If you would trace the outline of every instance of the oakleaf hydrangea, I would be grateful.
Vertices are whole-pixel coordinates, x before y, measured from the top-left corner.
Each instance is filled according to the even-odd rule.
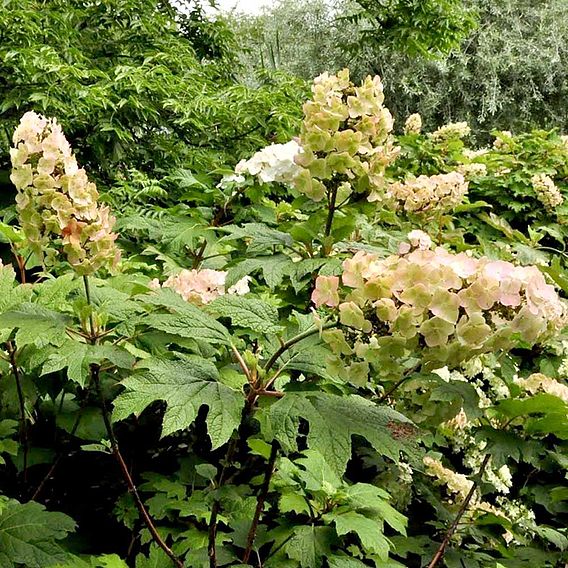
[[[295,158],[300,152],[300,147],[294,139],[285,144],[272,144],[255,153],[250,159],[240,161],[235,168],[235,174],[240,175],[247,174],[257,177],[260,183],[268,183],[275,182],[287,184],[291,184],[300,171],[300,167],[294,162]]]
[[[84,169],[80,168],[68,142],[56,120],[46,118],[33,112],[27,112],[22,118],[13,135],[14,146],[10,151],[12,166],[11,180],[18,190],[16,205],[27,244],[39,259],[49,264],[58,253],[57,242],[61,244],[69,262],[77,273],[85,275],[92,273],[101,268],[114,269],[120,258],[120,252],[115,243],[117,235],[111,231],[115,221],[108,207],[97,205],[98,194],[95,184],[90,182]]]
[[[422,127],[422,119],[420,114],[415,113],[410,115],[409,115],[405,122],[404,129],[404,134],[408,135],[411,134],[420,134]]]
[[[392,202],[395,210],[401,209],[408,213],[422,214],[426,213],[450,211],[462,202],[468,190],[468,183],[460,172],[449,172],[451,173],[428,176],[422,175],[415,177],[409,177],[405,182],[396,182],[389,185],[386,198]]]
[[[535,174],[531,179],[532,186],[536,194],[538,200],[544,205],[546,209],[551,210],[563,203],[564,199],[560,191],[550,176],[541,173],[539,174]]]

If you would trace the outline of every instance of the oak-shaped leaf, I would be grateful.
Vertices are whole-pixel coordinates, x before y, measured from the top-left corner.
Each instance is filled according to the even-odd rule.
[[[225,295],[218,298],[210,304],[209,309],[220,316],[229,318],[234,326],[250,329],[260,333],[271,334],[276,334],[282,331],[283,327],[278,324],[278,310],[273,306],[261,300],[234,295]]]
[[[341,396],[318,392],[308,392],[296,393],[290,392],[269,408],[267,421],[262,421],[267,437],[272,437],[279,441],[285,451],[298,451],[297,440],[300,418],[309,422],[309,432],[307,437],[308,447],[317,449],[324,456],[332,469],[339,475],[343,474],[351,455],[352,436],[357,435],[366,438],[377,452],[398,462],[400,451],[409,448],[415,436],[415,428],[410,420],[398,412],[386,406],[379,406],[358,396]]]
[[[22,504],[15,500],[0,497],[0,567],[7,568],[22,566],[29,568],[42,568],[64,562],[70,555],[64,549],[59,542],[75,529],[75,522],[65,514],[58,512],[48,512],[43,505],[32,501]]]
[[[154,329],[185,338],[200,340],[217,345],[222,344],[226,345],[230,343],[228,330],[211,316],[199,308],[186,301],[177,293],[169,289],[162,289],[140,297],[144,303],[167,309],[169,313],[153,313],[144,318],[144,323]]]
[[[18,329],[15,339],[18,346],[21,347],[25,345],[34,344],[40,347],[50,344],[61,345],[67,339],[66,328],[71,322],[71,317],[49,309],[34,303],[23,303],[18,308],[0,314],[0,329]]]
[[[162,437],[188,427],[194,422],[201,406],[208,406],[206,421],[213,448],[217,448],[226,442],[240,422],[244,399],[241,393],[220,382],[218,372],[214,364],[198,356],[173,359],[151,359],[141,362],[139,371],[120,382],[125,389],[114,401],[113,421],[123,420],[132,414],[138,415],[154,401],[165,401],[167,406],[163,419]]]

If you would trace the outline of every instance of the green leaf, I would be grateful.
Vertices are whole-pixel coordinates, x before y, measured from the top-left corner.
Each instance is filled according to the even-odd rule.
[[[46,308],[40,305],[31,303],[24,303],[16,310],[10,311],[0,314],[0,328],[17,328],[16,341],[19,346],[34,344],[41,347],[51,343],[55,345],[61,345],[66,339],[66,328],[71,322],[71,318],[65,315]]]
[[[113,420],[122,420],[134,413],[138,415],[154,401],[163,400],[168,405],[163,419],[162,437],[190,426],[196,418],[199,410],[203,405],[208,407],[206,421],[213,448],[217,448],[226,442],[240,422],[244,399],[242,394],[219,382],[218,372],[211,362],[195,357],[189,357],[184,360],[178,359],[171,360],[159,359],[146,360],[140,365],[143,370],[124,379],[121,384],[125,387],[125,391],[114,400]]]
[[[383,560],[387,560],[390,547],[387,539],[384,535],[382,529],[382,524],[354,511],[350,511],[337,515],[329,515],[330,520],[332,517],[338,535],[342,536],[352,532],[356,533],[359,538],[364,549],[368,552],[375,553]]]
[[[286,493],[282,494],[279,500],[279,509],[281,513],[293,512],[297,514],[301,514],[304,513],[309,514],[310,510],[309,504],[306,500],[301,494],[295,492],[293,493]]]
[[[312,392],[303,393],[288,393],[269,408],[268,415],[271,433],[282,445],[286,451],[296,451],[299,424],[301,417],[309,422],[309,431],[307,439],[309,447],[318,450],[338,475],[343,475],[351,454],[351,436],[358,435],[368,440],[377,452],[398,462],[400,451],[411,444],[395,438],[412,438],[415,431],[410,420],[387,406],[378,406],[358,396],[341,396]]]
[[[209,315],[195,306],[185,301],[174,291],[167,289],[163,289],[155,293],[145,295],[141,298],[146,303],[170,309],[175,313],[161,314],[151,314],[144,319],[144,323],[155,329],[185,338],[206,341],[213,344],[230,344],[229,333],[225,327]]]
[[[335,556],[328,558],[328,562],[329,568],[368,568],[368,565],[357,559],[344,556]]]
[[[75,522],[65,514],[58,512],[47,512],[43,505],[32,501],[22,504],[14,500],[2,497],[0,501],[0,565],[4,568],[15,568],[22,565],[28,568],[43,568],[66,560],[69,555],[57,541],[65,538],[67,534],[75,530]]]
[[[270,256],[264,256],[256,258],[247,259],[228,270],[226,281],[227,288],[233,285],[243,277],[261,269],[263,278],[272,291],[283,282],[282,281],[287,272],[288,268],[293,264],[288,256],[281,254]]]
[[[108,360],[118,367],[126,369],[131,369],[136,359],[124,349],[118,346],[110,345],[92,345],[72,340],[69,340],[60,347],[55,353],[51,354],[43,365],[41,374],[43,375],[67,368],[67,375],[69,379],[76,382],[82,387],[86,385],[90,370],[90,365],[95,363],[100,364],[104,361]]]
[[[56,310],[63,310],[68,306],[67,297],[78,285],[73,273],[69,273],[57,278],[49,279],[33,286],[37,296],[36,302],[48,308]]]
[[[12,267],[10,265],[0,267],[0,313],[4,312],[30,300],[33,294],[31,286],[27,285],[17,285],[15,273]]]
[[[302,568],[321,568],[322,564],[321,559],[331,553],[331,546],[335,540],[333,531],[330,527],[314,526],[301,526],[295,528],[294,534],[286,544],[284,548],[285,552],[290,558],[299,562]]]
[[[394,530],[404,535],[406,534],[407,518],[388,503],[388,494],[381,489],[372,485],[364,483],[358,483],[350,486],[346,490],[347,500],[350,506],[357,510],[362,509],[372,512],[373,516],[377,516],[388,523]]]
[[[225,295],[218,298],[209,305],[210,310],[216,313],[220,316],[230,318],[233,325],[239,327],[247,328],[260,333],[271,334],[278,334],[283,328],[278,323],[278,310],[273,306],[261,300],[232,295]]]
[[[220,241],[243,239],[249,241],[247,252],[252,253],[262,252],[275,246],[292,246],[293,240],[289,234],[282,232],[259,223],[247,223],[238,227],[233,225],[221,228],[230,234],[224,237]]]
[[[15,227],[7,224],[3,222],[0,222],[0,230],[1,242],[12,243],[17,243],[25,241],[25,237],[21,230],[19,230]]]

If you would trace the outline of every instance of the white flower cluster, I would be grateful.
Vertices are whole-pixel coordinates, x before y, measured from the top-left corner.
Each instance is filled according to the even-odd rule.
[[[516,383],[527,392],[531,394],[537,394],[538,392],[542,392],[553,395],[568,403],[568,387],[560,382],[541,373],[535,373],[524,379],[517,379]]]
[[[278,182],[279,183],[290,184],[294,179],[301,169],[294,161],[295,156],[301,152],[301,148],[295,140],[292,140],[285,144],[272,144],[255,153],[250,159],[240,161],[235,168],[235,173],[238,175],[248,174],[256,177],[262,183]]]
[[[493,143],[493,148],[497,150],[502,150],[506,152],[511,149],[511,145],[513,141],[513,136],[511,131],[500,131],[496,136],[496,138]]]
[[[463,201],[468,189],[468,183],[462,174],[454,171],[449,173],[430,176],[422,175],[418,177],[411,177],[404,182],[396,182],[390,185],[386,195],[395,201],[395,208],[402,208],[406,211],[415,213],[436,210],[446,211],[454,208]]]
[[[546,208],[550,210],[562,204],[564,200],[562,195],[555,183],[548,175],[542,173],[532,176],[531,181],[534,190],[538,199]]]
[[[467,148],[463,150],[463,155],[468,159],[472,160],[478,157],[482,156],[486,154],[490,151],[490,149],[486,147],[480,149],[474,150]]]
[[[496,501],[502,516],[504,516],[512,523],[517,525],[525,531],[529,533],[533,532],[536,527],[535,516],[534,512],[526,507],[522,502],[515,500],[510,500],[504,497],[497,497]]]
[[[487,171],[487,167],[485,164],[477,163],[471,163],[467,164],[462,164],[458,166],[457,171],[461,174],[467,179],[469,179],[486,175]]]
[[[428,456],[424,456],[423,461],[426,468],[426,473],[437,480],[440,485],[445,485],[449,493],[457,497],[458,502],[463,502],[474,484],[465,475],[457,473],[450,469],[445,467],[440,461]]]
[[[414,230],[408,233],[407,237],[410,242],[412,246],[416,247],[421,250],[428,250],[432,248],[433,243],[429,235],[423,231],[419,230]]]
[[[175,275],[171,276],[162,284],[156,279],[150,282],[151,289],[166,288],[171,288],[182,296],[185,300],[198,305],[206,304],[225,294],[229,294],[244,295],[250,291],[249,286],[250,277],[246,276],[227,289],[226,291],[225,286],[227,272],[208,269],[196,270],[189,270],[185,269]]]
[[[451,123],[441,126],[435,131],[429,134],[429,137],[436,142],[443,142],[448,140],[464,138],[470,134],[471,130],[467,122],[458,122],[456,123]]]
[[[414,113],[409,116],[406,120],[404,127],[404,134],[408,135],[409,134],[420,134],[422,127],[422,119],[420,114]]]

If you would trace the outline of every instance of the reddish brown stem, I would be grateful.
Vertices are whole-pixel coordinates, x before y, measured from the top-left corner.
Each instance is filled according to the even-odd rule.
[[[215,499],[212,508],[208,531],[208,552],[210,568],[217,568],[216,549],[217,520],[220,509],[220,499]],[[229,465],[232,461],[237,448],[239,437],[235,436],[231,441],[224,458],[224,463],[216,482],[217,487],[221,487],[223,485],[228,468]]]
[[[117,440],[114,434],[100,385],[99,366],[93,364],[91,367],[91,376],[96,388],[97,393],[101,406],[103,419],[111,445],[113,453],[118,463],[124,479],[134,499],[137,508],[142,519],[149,531],[154,541],[166,554],[169,557],[176,568],[184,568],[184,564],[175,554],[162,538],[155,526],[145,507],[119,448]]]
[[[24,483],[27,479],[28,440],[25,411],[25,400],[21,383],[21,378],[16,359],[16,346],[10,341],[8,345],[10,364],[15,381],[19,405],[20,421],[20,439],[23,449],[23,467]]]
[[[271,479],[274,471],[278,450],[277,442],[273,442],[269,459],[262,486],[257,499],[257,503],[250,529],[247,536],[247,543],[243,558],[243,563],[248,563],[251,552],[252,552],[260,518],[269,489]]]
[[[112,451],[118,463],[129,490],[133,497],[137,508],[142,519],[149,531],[154,541],[165,553],[169,557],[176,568],[184,568],[184,563],[176,555],[163,539],[159,533],[146,509],[122,455],[116,438],[113,429],[100,383],[100,366],[95,364],[90,365],[91,382],[94,383],[100,406],[104,424],[111,444]],[[92,310],[90,313],[90,342],[95,345],[98,340]],[[91,308],[91,301],[89,283],[88,277],[84,275],[83,279],[87,301]]]

